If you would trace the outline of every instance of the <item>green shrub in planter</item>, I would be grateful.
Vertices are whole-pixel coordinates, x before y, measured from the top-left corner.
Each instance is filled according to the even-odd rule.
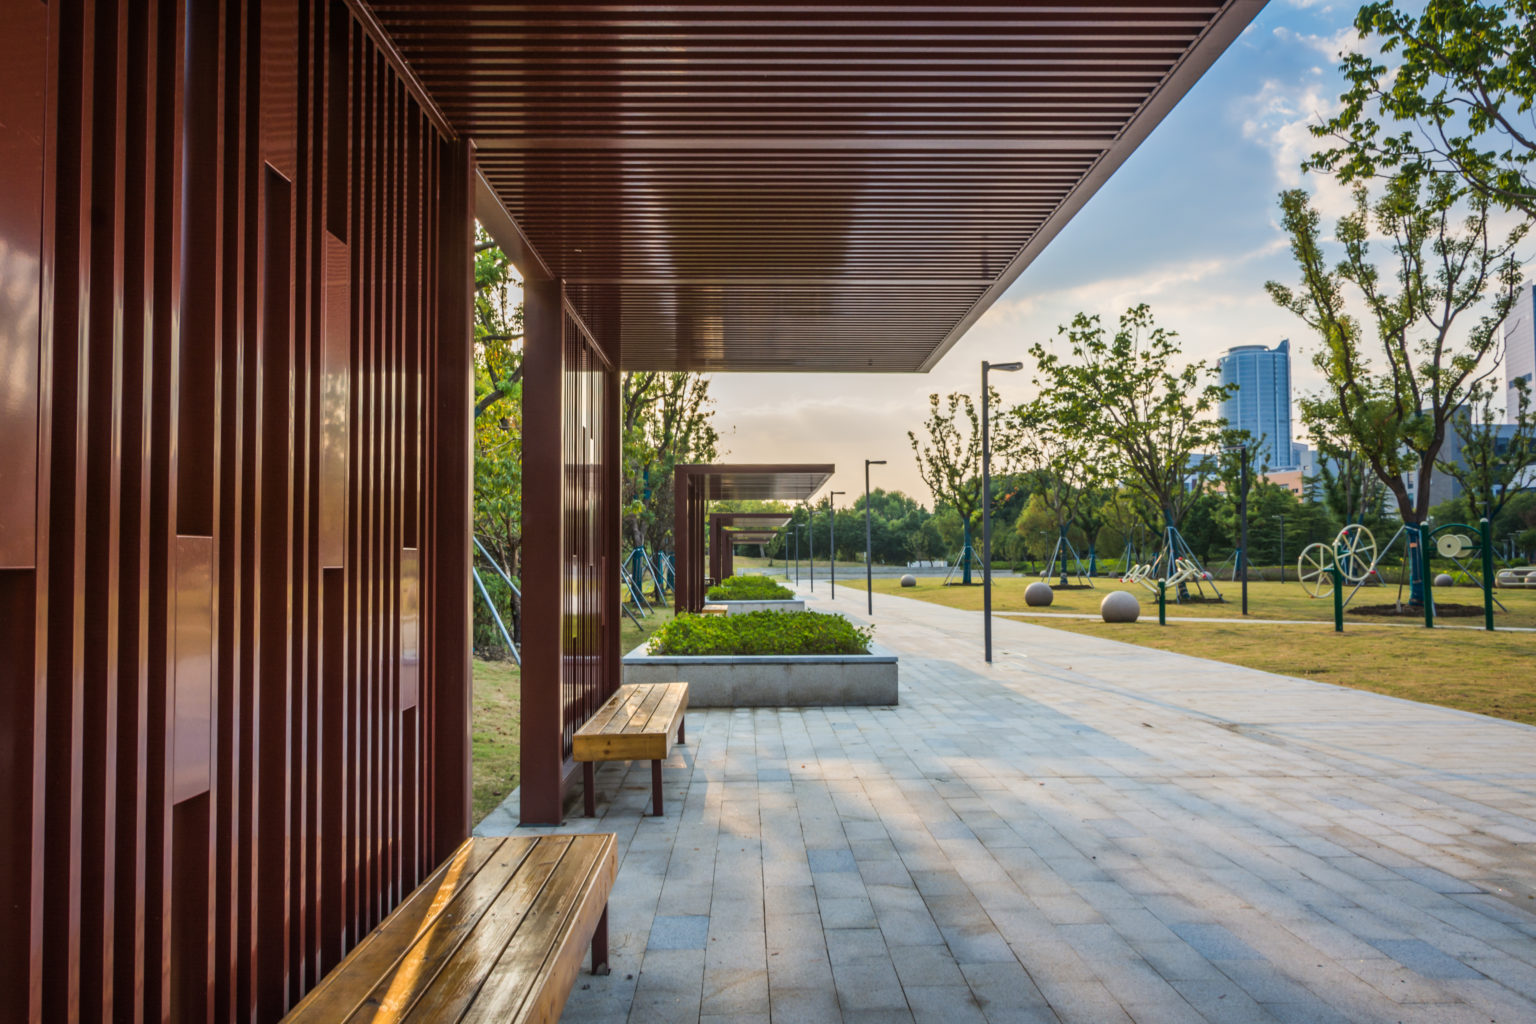
[[[794,595],[792,591],[776,583],[768,577],[759,575],[729,577],[707,591],[707,599],[715,601],[736,601],[779,600],[792,599]]]
[[[867,654],[874,628],[859,627],[840,615],[805,611],[784,612],[758,611],[740,615],[683,615],[658,627],[647,652],[654,655],[696,656],[715,655],[782,655]]]

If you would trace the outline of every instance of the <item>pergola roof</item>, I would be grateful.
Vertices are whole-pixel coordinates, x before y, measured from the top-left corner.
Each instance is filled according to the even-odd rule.
[[[723,528],[734,531],[771,532],[789,523],[793,519],[790,514],[774,512],[711,512],[711,518],[723,521]],[[739,524],[738,520],[746,521]]]
[[[801,501],[809,500],[829,481],[835,470],[834,465],[778,464],[685,464],[674,467],[677,476],[693,478],[698,489],[696,495],[705,500],[768,500]],[[738,516],[751,514],[731,513]]]
[[[374,0],[368,5],[448,127],[474,140],[482,176],[478,213],[527,273],[530,260],[566,282],[572,303],[596,335],[618,339],[625,369],[913,371],[929,369],[996,299],[1262,8],[1264,0],[1186,0],[1055,3],[715,2],[550,5]]]

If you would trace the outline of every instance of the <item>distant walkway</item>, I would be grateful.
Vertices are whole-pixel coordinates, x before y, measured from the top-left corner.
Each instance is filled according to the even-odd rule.
[[[983,665],[979,614],[876,594],[878,639],[902,654],[902,704],[896,708],[706,711],[689,715],[688,741],[666,764],[667,817],[647,818],[648,765],[617,765],[599,770],[599,821],[570,817],[563,831],[616,831],[623,859],[611,906],[612,976],[579,978],[566,1021],[958,1021],[1479,1022],[1536,1021],[1536,728],[1003,619],[996,624],[996,662]],[[865,594],[839,588],[837,610],[860,616]],[[485,822],[488,832],[516,826],[506,809]],[[812,606],[830,605],[820,585]]]

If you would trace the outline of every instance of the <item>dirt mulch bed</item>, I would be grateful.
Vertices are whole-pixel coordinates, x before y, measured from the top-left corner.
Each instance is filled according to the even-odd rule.
[[[1387,604],[1348,608],[1348,613],[1352,615],[1413,618],[1419,620],[1424,618],[1423,606],[1411,606],[1405,603],[1401,605]],[[1480,605],[1451,604],[1435,602],[1435,618],[1464,618],[1482,617],[1485,609]]]

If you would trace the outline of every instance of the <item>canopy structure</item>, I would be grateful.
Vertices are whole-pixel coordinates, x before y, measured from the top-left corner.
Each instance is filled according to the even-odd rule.
[[[789,518],[782,513],[725,513],[716,518],[706,517],[709,500],[774,500],[790,502],[806,502],[825,486],[835,471],[834,465],[740,464],[686,464],[675,467],[674,492],[674,540],[676,563],[675,611],[699,611],[703,607],[706,589],[706,528],[709,533],[709,578],[719,579],[724,568],[718,560],[729,546],[719,534],[728,515],[732,523],[760,516],[783,523]]]
[[[734,574],[734,545],[738,543],[766,543],[776,538],[778,529],[791,521],[791,515],[774,512],[717,512],[709,514],[709,578],[717,582]]]
[[[559,279],[589,330],[617,346],[625,369],[907,371],[929,370],[1004,291],[1260,10],[1264,0],[1178,0],[1170,2],[810,4],[781,2],[591,7],[376,0],[369,6],[445,120],[474,141],[479,169],[479,215],[500,241],[521,251],[519,267]]]
[[[571,736],[619,685],[622,370],[927,371],[987,310],[1261,9],[1263,0],[660,3],[557,4],[437,0],[4,0],[0,102],[0,438],[0,832],[12,840],[0,860],[0,1019],[276,1020],[460,843],[472,825],[471,589],[476,221],[509,253],[523,275],[520,822],[559,825],[577,776]],[[805,500],[826,484],[831,465],[681,466],[676,479],[679,609],[703,599],[705,506],[718,498]]]

